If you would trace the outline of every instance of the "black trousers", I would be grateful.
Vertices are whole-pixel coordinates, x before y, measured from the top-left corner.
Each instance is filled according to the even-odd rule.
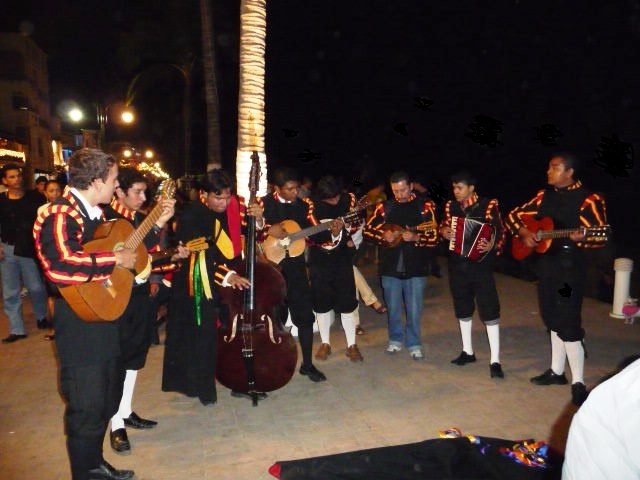
[[[151,311],[152,302],[149,296],[149,284],[144,284],[133,288],[130,301],[122,316],[117,320],[118,324],[121,353],[121,356],[124,368],[128,370],[138,370],[144,367],[149,348],[151,344],[153,329],[155,325],[155,312]]]
[[[548,329],[556,332],[563,341],[581,341],[584,337],[584,331],[581,325],[581,312],[585,286],[586,272],[586,264],[584,255],[582,251],[576,249],[570,251],[553,254],[547,253],[538,258],[535,268],[538,278],[538,298],[541,315],[545,325]]]
[[[93,365],[85,366],[61,366],[60,371],[60,383],[62,395],[66,405],[64,417],[67,440],[67,445],[73,480],[87,480],[89,470],[97,467],[102,461],[102,449],[103,441],[109,420],[117,411],[121,397],[125,371],[119,357]]]
[[[337,313],[349,313],[354,311],[357,306],[355,283],[351,255],[317,252],[311,251],[309,267],[314,310],[319,313],[325,313],[333,310]]]
[[[449,276],[449,283],[454,305],[455,314],[457,319],[472,317],[477,303],[479,315],[483,322],[491,321],[500,318],[500,305],[493,273],[494,262],[492,257],[487,257],[481,262],[474,262],[450,256],[448,264]]]
[[[315,320],[314,316],[311,290],[304,257],[302,255],[298,257],[286,258],[281,262],[282,273],[286,281],[287,289],[287,305],[292,317],[292,321],[296,327],[312,326]]]

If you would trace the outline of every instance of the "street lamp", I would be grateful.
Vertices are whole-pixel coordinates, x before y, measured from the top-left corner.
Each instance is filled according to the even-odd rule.
[[[92,104],[96,111],[96,117],[98,129],[97,147],[102,149],[105,144],[105,138],[106,126],[110,119],[109,114],[113,112],[113,118],[116,119],[116,123],[128,125],[132,124],[135,120],[135,114],[132,108],[127,106],[122,102],[115,102],[106,105]],[[70,120],[75,123],[81,123],[85,116],[81,108],[76,105],[67,111],[67,115]]]
[[[191,90],[191,81],[194,62],[192,61],[190,64],[180,65],[173,63],[158,63],[147,68],[136,74],[130,82],[127,91],[125,106],[130,108],[135,96],[135,88],[138,81],[143,74],[148,72],[152,69],[156,69],[162,67],[169,67],[179,72],[182,76],[184,80],[183,101],[182,109],[183,123],[183,132],[185,171],[185,175],[189,175],[191,169],[190,158],[191,130],[190,124],[191,110],[190,106]]]

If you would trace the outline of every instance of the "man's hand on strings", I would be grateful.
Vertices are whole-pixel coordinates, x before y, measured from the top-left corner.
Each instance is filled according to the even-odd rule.
[[[246,278],[241,276],[236,273],[232,273],[227,280],[227,282],[231,288],[243,290],[244,289],[248,289],[251,285],[250,281]]]
[[[157,227],[163,228],[166,223],[174,216],[175,210],[175,206],[176,200],[172,198],[163,198],[158,202],[162,209],[162,213],[156,222]]]

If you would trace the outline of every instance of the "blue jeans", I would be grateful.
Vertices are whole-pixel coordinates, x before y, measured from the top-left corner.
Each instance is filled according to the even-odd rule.
[[[389,342],[400,346],[404,343],[409,349],[421,346],[420,322],[423,309],[423,297],[427,281],[426,277],[414,277],[403,279],[387,276],[381,276],[384,298],[388,310],[388,326]],[[403,301],[406,314],[406,329],[403,325],[401,320]]]
[[[26,334],[22,312],[21,288],[23,284],[27,289],[31,298],[34,314],[38,320],[46,318],[47,314],[47,294],[38,268],[33,258],[14,256],[14,246],[2,243],[4,258],[0,263],[0,274],[2,278],[2,285],[4,310],[10,322],[10,334]]]

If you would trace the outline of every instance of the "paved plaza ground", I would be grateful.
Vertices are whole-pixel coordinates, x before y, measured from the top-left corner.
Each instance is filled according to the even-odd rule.
[[[326,362],[315,363],[329,377],[327,382],[315,384],[297,373],[288,385],[272,394],[256,408],[249,401],[231,397],[227,389],[219,385],[217,405],[204,407],[195,399],[160,390],[164,346],[152,346],[146,368],[139,373],[133,409],[142,416],[155,419],[160,423],[153,431],[128,430],[133,449],[129,455],[115,454],[105,439],[105,458],[116,467],[135,469],[137,480],[268,480],[267,469],[276,461],[324,455],[353,450],[410,443],[437,437],[440,430],[456,426],[465,434],[512,439],[548,440],[559,452],[564,450],[567,429],[575,409],[570,402],[570,386],[533,386],[528,379],[549,367],[548,337],[538,317],[535,284],[500,274],[496,275],[502,306],[501,340],[504,380],[489,378],[489,349],[483,325],[475,319],[473,329],[474,349],[479,362],[461,367],[449,363],[462,350],[446,278],[430,277],[422,323],[422,336],[426,353],[425,362],[414,362],[405,350],[391,357],[383,352],[387,342],[386,317],[361,306],[361,319],[367,334],[357,339],[365,362],[354,365],[345,356],[345,338],[337,323],[332,329],[333,353]],[[29,338],[9,345],[0,344],[0,480],[60,480],[70,478],[62,425],[63,403],[59,395],[54,345],[38,331],[27,299],[25,306]],[[640,327],[608,316],[612,305],[586,298],[583,313],[588,353],[584,382],[593,386],[601,377],[613,370],[622,358],[640,351]],[[6,336],[8,327],[4,313],[0,313],[0,336]],[[362,270],[379,292],[372,266]],[[320,342],[316,335],[314,349]]]

